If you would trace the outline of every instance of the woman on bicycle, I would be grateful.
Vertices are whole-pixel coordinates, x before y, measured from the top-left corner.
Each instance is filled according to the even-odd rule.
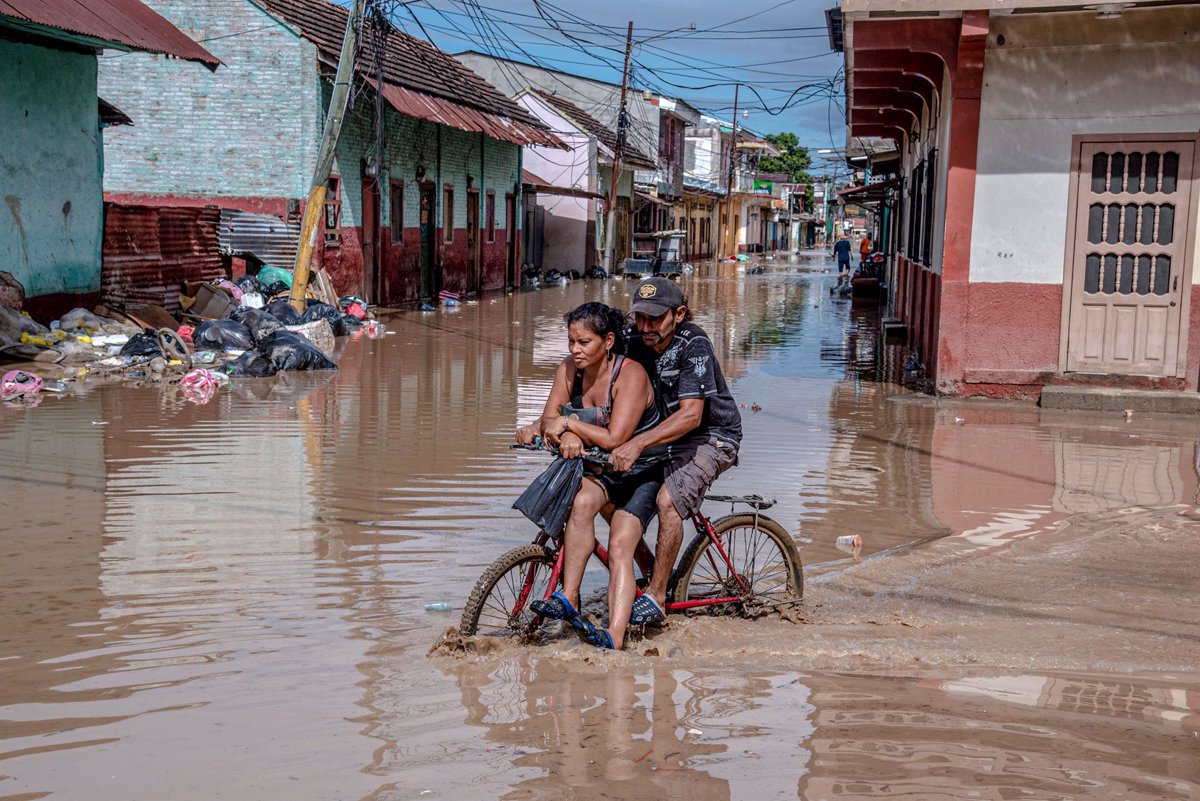
[[[661,468],[636,464],[628,473],[588,472],[576,496],[564,535],[563,589],[547,599],[530,605],[539,615],[568,622],[596,647],[621,649],[636,592],[633,554],[656,510],[655,498],[663,480]],[[609,451],[660,422],[650,381],[642,365],[624,356],[624,314],[604,304],[590,301],[567,313],[569,355],[560,363],[542,415],[537,422],[517,430],[517,441],[530,445],[537,436],[558,447],[565,458],[578,458],[586,448],[594,446]],[[579,613],[581,580],[595,545],[595,516],[608,504],[612,504],[609,547],[609,630],[598,629]]]

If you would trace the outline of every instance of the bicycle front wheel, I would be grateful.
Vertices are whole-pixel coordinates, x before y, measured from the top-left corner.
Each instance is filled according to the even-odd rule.
[[[796,547],[787,531],[777,522],[763,515],[735,514],[716,521],[713,528],[729,561],[723,557],[707,533],[700,533],[690,542],[671,581],[672,588],[668,595],[674,603],[729,597],[743,597],[742,612],[751,612],[799,601],[803,596],[802,564]],[[729,605],[697,606],[699,610],[713,611],[727,610]]]
[[[542,620],[528,607],[532,601],[545,598],[551,590],[549,586],[554,564],[554,554],[547,546],[532,544],[510,550],[494,561],[477,582],[465,606],[459,631],[464,637],[477,634],[514,637],[531,633]]]

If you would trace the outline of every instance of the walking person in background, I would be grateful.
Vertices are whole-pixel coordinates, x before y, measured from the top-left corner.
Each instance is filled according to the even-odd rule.
[[[869,257],[873,250],[873,243],[869,234],[863,236],[859,247],[860,253],[860,267],[864,267],[868,261]]]
[[[837,260],[838,270],[838,287],[849,280],[850,266],[851,244],[847,236],[843,234],[834,245],[833,254]]]

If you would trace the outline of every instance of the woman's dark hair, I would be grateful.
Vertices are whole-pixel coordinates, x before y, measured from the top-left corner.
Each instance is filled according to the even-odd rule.
[[[626,319],[624,313],[601,302],[588,302],[577,307],[565,315],[565,320],[568,326],[577,323],[585,325],[589,330],[603,338],[610,334],[614,334],[614,345],[612,350],[613,354],[624,354],[626,342]]]

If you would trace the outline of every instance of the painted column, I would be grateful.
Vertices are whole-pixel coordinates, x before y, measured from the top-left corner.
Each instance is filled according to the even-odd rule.
[[[962,380],[966,363],[967,319],[969,308],[969,273],[974,201],[985,49],[989,26],[988,11],[968,11],[963,14],[956,64],[952,78],[953,103],[947,159],[946,209],[940,286],[933,286],[931,315],[935,326],[936,349],[934,362],[928,365],[939,392],[953,392]]]

